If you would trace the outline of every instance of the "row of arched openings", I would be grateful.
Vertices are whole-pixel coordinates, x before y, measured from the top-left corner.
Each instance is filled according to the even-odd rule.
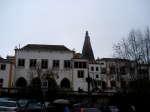
[[[25,78],[21,77],[17,79],[19,80],[16,81],[16,87],[26,87],[27,86],[27,82]],[[66,78],[62,79],[62,80],[60,84],[60,87],[63,88],[70,88],[70,81]],[[51,86],[57,82],[54,82],[55,80],[51,78],[50,80],[49,78],[49,85]],[[38,82],[37,80],[39,79],[32,79],[35,80],[31,82],[35,83],[39,83]]]

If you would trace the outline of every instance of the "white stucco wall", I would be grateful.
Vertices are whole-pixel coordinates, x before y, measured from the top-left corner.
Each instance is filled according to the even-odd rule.
[[[15,81],[20,77],[24,77],[27,81],[27,75],[28,75],[27,71],[29,70],[29,60],[32,59],[37,59],[37,62],[41,62],[41,59],[48,59],[48,68],[51,67],[52,67],[52,61],[55,60],[60,60],[58,72],[59,77],[56,81],[58,85],[60,85],[60,81],[64,78],[70,79],[69,80],[70,82],[72,78],[71,73],[71,69],[64,69],[64,60],[71,60],[72,57],[73,59],[73,53],[71,52],[58,52],[42,51],[23,51],[19,50],[17,51],[16,52],[16,69],[15,74],[16,72]],[[18,67],[18,59],[25,59],[25,67]]]

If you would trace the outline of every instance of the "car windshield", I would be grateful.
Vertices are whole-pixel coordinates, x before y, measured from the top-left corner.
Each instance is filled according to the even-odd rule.
[[[94,109],[88,109],[90,110],[85,110],[82,112],[101,112],[101,111],[97,109],[98,110]]]
[[[21,105],[26,105],[27,104],[27,100],[20,100],[17,102]]]
[[[27,109],[45,109],[44,105],[29,105]]]
[[[112,109],[117,109],[117,107],[115,106],[108,106]]]
[[[16,107],[16,104],[12,102],[0,102],[0,106],[11,107]]]

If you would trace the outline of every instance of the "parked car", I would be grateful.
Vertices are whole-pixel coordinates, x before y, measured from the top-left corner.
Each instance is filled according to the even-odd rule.
[[[24,112],[48,112],[45,105],[44,104],[33,103],[29,104],[25,109]]]
[[[102,112],[100,109],[96,108],[79,108],[74,111],[76,112]]]
[[[111,112],[119,112],[119,111],[118,107],[113,105],[109,105],[109,106],[111,110]]]
[[[21,106],[19,105],[17,101],[10,101],[2,100],[4,101],[0,101],[0,111],[9,111],[18,112],[22,112]]]
[[[111,112],[111,111],[108,105],[104,103],[98,102],[89,102],[91,103],[86,103],[82,104],[76,108],[84,108],[82,107],[87,108],[98,108],[103,112]]]
[[[31,103],[36,103],[36,101],[31,99],[20,99],[18,102],[21,107],[23,110]]]
[[[10,101],[19,101],[19,99],[17,98],[3,97],[1,97],[0,100],[1,101],[5,100]]]

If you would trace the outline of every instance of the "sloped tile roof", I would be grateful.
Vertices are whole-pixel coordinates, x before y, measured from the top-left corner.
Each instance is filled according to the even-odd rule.
[[[25,46],[20,49],[21,50],[35,50],[48,51],[65,51],[70,52],[72,51],[63,45],[47,45],[33,44],[29,44]]]
[[[0,59],[0,63],[13,63],[14,60],[6,59]]]

